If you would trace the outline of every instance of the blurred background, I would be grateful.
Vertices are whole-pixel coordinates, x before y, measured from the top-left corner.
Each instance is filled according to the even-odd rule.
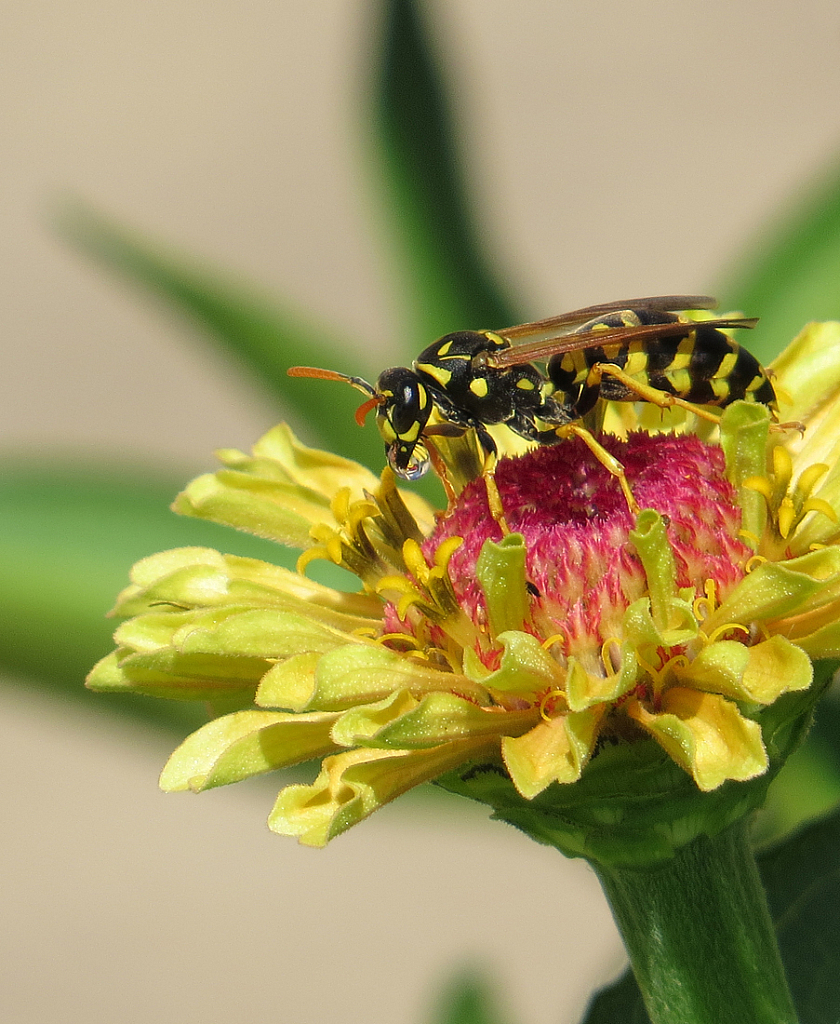
[[[288,2],[9,0],[0,7],[0,234],[4,372],[0,378],[0,457],[103,457],[132,467],[155,466],[182,480],[213,466],[212,448],[249,445],[278,418],[269,392],[176,315],[142,298],[61,241],[50,221],[59,205],[73,196],[127,225],[238,273],[339,336],[363,340],[338,368],[352,372],[405,359],[401,287],[389,252],[371,141],[370,105],[380,4],[358,0]],[[174,736],[83,707],[12,675],[0,692],[0,767],[6,826],[2,852],[4,926],[0,935],[0,1013],[8,1022],[213,1021],[432,1021],[434,993],[460,965],[478,964],[493,975],[515,1022],[576,1022],[591,990],[621,968],[622,951],[595,879],[585,864],[564,861],[452,797],[393,806],[318,853],[271,835],[264,824],[275,790],[263,782],[194,797],[160,795],[155,782]],[[486,253],[526,316],[537,317],[620,296],[725,291],[741,256],[760,247],[762,233],[836,161],[840,147],[840,8],[830,0],[768,5],[749,0],[619,3],[477,0],[420,3],[456,103],[458,138]],[[504,325],[454,323],[446,329]]]

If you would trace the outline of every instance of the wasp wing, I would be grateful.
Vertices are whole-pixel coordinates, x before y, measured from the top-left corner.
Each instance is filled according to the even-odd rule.
[[[715,309],[718,304],[716,298],[699,295],[667,295],[615,301],[586,307],[552,317],[499,330],[494,332],[507,339],[525,338],[550,332],[554,336],[568,332],[587,321],[607,314],[625,310],[645,310],[659,312],[677,312],[693,309]]]
[[[753,328],[759,318],[725,318],[704,321],[675,321],[662,324],[633,325],[619,328],[595,329],[582,332],[560,334],[517,345],[488,354],[485,361],[488,366],[502,368],[538,361],[546,360],[555,355],[607,344],[685,334],[700,328]],[[508,334],[504,333],[500,336],[507,338]]]

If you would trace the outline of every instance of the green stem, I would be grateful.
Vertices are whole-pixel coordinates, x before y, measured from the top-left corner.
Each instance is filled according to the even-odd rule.
[[[703,837],[683,848],[673,859],[645,869],[594,865],[613,909],[651,1020],[656,1024],[797,1024],[798,1020],[787,985],[766,901],[749,842],[746,818],[711,839]]]

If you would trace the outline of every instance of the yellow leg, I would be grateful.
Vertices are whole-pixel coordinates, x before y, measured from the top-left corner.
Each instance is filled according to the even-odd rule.
[[[485,471],[483,475],[487,493],[488,503],[491,514],[501,529],[503,536],[507,536],[511,532],[506,520],[500,494],[495,479],[495,466],[490,466]]]
[[[634,516],[639,514],[640,508],[633,495],[626,477],[624,466],[600,444],[589,430],[573,423],[564,426],[557,431],[559,437],[567,437],[573,435],[580,437],[588,447],[598,461],[617,479],[630,511]]]
[[[451,506],[455,501],[457,497],[457,493],[454,488],[449,477],[447,466],[445,462],[433,444],[427,446],[433,469],[443,485],[448,505]]]
[[[627,389],[638,396],[640,400],[644,400],[661,408],[676,406],[686,409],[701,418],[716,424],[720,422],[720,415],[711,412],[703,408],[671,394],[641,383],[615,364],[595,364],[591,369],[586,382],[587,386],[591,385],[599,385],[605,375],[612,377],[624,384]]]

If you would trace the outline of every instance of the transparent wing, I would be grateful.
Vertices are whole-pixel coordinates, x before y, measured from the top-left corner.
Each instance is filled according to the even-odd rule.
[[[494,332],[505,338],[512,340],[550,332],[554,336],[564,334],[589,320],[611,313],[624,310],[646,310],[662,312],[677,312],[694,309],[714,309],[719,304],[714,297],[698,295],[665,295],[622,300],[586,307],[545,319],[503,329]]]
[[[620,343],[640,339],[649,339],[684,334],[700,327],[729,329],[754,327],[759,318],[723,318],[698,322],[688,321],[678,321],[660,324],[634,325],[620,328],[598,329],[582,332],[557,334],[523,343],[487,355],[485,364],[497,368],[501,368],[549,359],[554,355],[612,343]],[[508,334],[499,332],[506,339]]]

